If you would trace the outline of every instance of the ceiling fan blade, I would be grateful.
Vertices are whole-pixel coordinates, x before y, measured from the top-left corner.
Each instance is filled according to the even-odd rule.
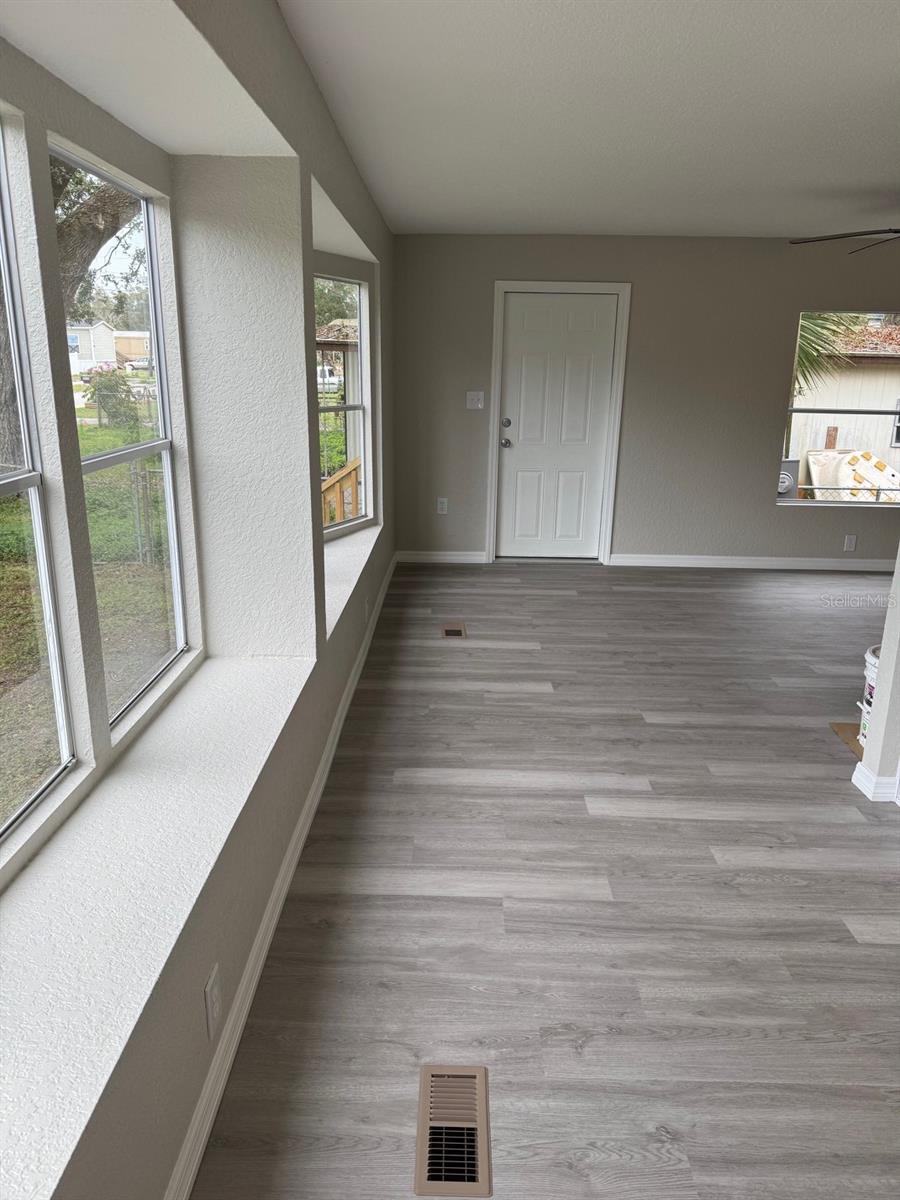
[[[888,243],[892,241],[900,239],[900,233],[895,233],[893,236],[884,238],[881,240],[870,242],[864,246],[858,247],[850,251],[849,254],[855,254],[865,250],[867,250],[875,246],[880,246]]]
[[[814,237],[790,239],[789,244],[793,245],[806,244],[863,237],[875,237],[887,234],[895,235],[900,234],[900,229],[892,228],[864,230]]]

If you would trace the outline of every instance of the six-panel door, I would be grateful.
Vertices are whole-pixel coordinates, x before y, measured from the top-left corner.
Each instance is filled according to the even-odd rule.
[[[505,437],[511,444],[499,448],[497,555],[524,557],[598,557],[604,470],[609,419],[617,310],[616,294],[511,293],[505,299],[500,418],[509,422],[497,431],[498,441]]]

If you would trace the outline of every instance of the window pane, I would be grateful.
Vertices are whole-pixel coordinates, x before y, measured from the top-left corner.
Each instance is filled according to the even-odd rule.
[[[82,457],[160,437],[160,424],[155,350],[152,333],[146,232],[141,202],[134,194],[52,155],[51,170],[56,208],[56,228],[66,319],[66,331]]]
[[[4,824],[57,768],[61,761],[41,596],[37,571],[32,520],[28,499],[24,496],[0,497],[0,827]]]
[[[3,271],[2,285],[0,289],[0,475],[18,470],[25,466],[24,452],[9,322],[10,316],[7,304],[5,263],[2,263]],[[0,261],[5,256],[0,253]]]
[[[817,501],[900,504],[900,447],[897,436],[897,411],[900,404],[900,314],[880,313],[808,312],[801,314],[793,391],[793,407],[815,409],[809,413],[790,413],[785,442],[784,472],[793,482],[789,498]]]
[[[360,284],[317,276],[315,281],[317,386],[320,409],[363,404],[360,346]],[[364,458],[365,424],[363,411],[320,412],[319,428],[323,523],[327,526],[365,515]]]
[[[319,412],[319,425],[323,524],[327,526],[365,515],[365,495],[363,465],[363,437],[364,433],[363,412],[359,410],[343,412]]]
[[[85,476],[84,485],[102,639],[110,718],[115,716],[167,662],[178,648],[175,622],[162,456],[158,454],[95,471]]]

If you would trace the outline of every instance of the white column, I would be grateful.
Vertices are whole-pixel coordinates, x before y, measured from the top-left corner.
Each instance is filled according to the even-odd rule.
[[[853,782],[869,799],[900,801],[898,794],[898,772],[900,768],[900,549],[891,586],[882,641],[875,694],[863,758],[854,772]]]
[[[316,657],[321,566],[320,513],[312,507],[310,403],[303,244],[311,224],[308,173],[305,185],[297,158],[174,157],[173,219],[178,262],[200,562],[206,645],[211,655]]]

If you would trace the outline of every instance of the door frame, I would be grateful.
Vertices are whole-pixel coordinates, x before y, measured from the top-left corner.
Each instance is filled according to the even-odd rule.
[[[608,435],[602,467],[602,502],[598,562],[608,562],[611,553],[616,479],[624,387],[625,364],[631,291],[631,283],[497,280],[494,286],[494,310],[489,415],[489,438],[486,545],[485,561],[493,562],[496,557],[498,506],[500,397],[502,378],[503,342],[506,296],[511,293],[605,294],[617,296],[616,325],[614,340]]]

